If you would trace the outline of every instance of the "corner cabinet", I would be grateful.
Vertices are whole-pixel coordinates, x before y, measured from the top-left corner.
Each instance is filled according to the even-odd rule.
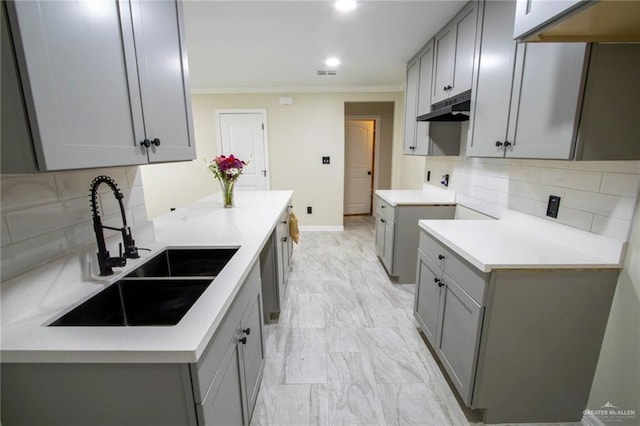
[[[474,409],[484,409],[484,423],[516,423],[579,422],[587,404],[608,317],[619,273],[617,269],[537,269],[520,266],[516,269],[494,269],[486,273],[475,267],[456,252],[424,230],[420,228],[414,313],[417,322],[465,405]]]
[[[433,76],[432,103],[436,103],[471,89],[476,39],[476,35],[479,1],[471,1],[454,17],[452,21],[437,34],[434,41],[435,55]]]
[[[587,58],[587,44],[580,43],[517,44],[512,38],[513,18],[516,6],[515,1],[503,2],[485,2],[482,25],[478,47],[481,51],[473,92],[474,96],[471,114],[470,137],[467,149],[467,156],[490,157],[558,159],[571,159],[573,155],[578,126],[584,77],[585,62]]]
[[[375,248],[377,254],[388,273],[399,283],[406,284],[415,284],[416,261],[415,257],[418,247],[418,219],[454,219],[455,205],[418,205],[406,205],[394,206],[384,200],[377,194],[375,200],[375,214],[376,218],[375,229]]]
[[[6,9],[10,31],[3,31],[3,45],[12,45],[11,55],[3,53],[3,62],[8,59],[15,65],[15,83],[21,87],[22,100],[15,96],[12,108],[23,110],[20,120],[28,126],[28,133],[2,129],[2,153],[15,151],[14,146],[30,146],[36,158],[2,158],[3,172],[44,171],[190,160],[195,158],[182,9],[180,1],[153,2],[133,0],[96,2],[7,1],[1,6]]]

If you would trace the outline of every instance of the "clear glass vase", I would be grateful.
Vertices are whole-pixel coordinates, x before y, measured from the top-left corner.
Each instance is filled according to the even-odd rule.
[[[220,184],[222,189],[223,203],[224,208],[234,208],[234,187],[235,181],[220,180]]]

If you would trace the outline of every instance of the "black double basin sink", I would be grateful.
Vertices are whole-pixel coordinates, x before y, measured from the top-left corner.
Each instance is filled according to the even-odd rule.
[[[114,283],[53,322],[49,326],[169,326],[177,324],[198,299],[237,251],[237,248],[220,248],[204,249],[190,248],[188,249],[167,249],[161,252],[128,274],[125,278]]]

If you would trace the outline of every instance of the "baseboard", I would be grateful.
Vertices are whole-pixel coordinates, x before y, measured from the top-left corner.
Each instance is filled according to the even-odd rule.
[[[606,426],[598,417],[592,414],[585,414],[581,420],[581,424],[584,426]]]
[[[300,226],[299,229],[301,231],[308,231],[312,232],[323,231],[344,231],[344,227],[342,226]]]

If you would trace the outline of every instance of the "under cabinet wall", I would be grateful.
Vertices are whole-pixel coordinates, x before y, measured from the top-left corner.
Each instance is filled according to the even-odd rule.
[[[81,247],[96,243],[92,225],[89,204],[89,187],[93,178],[99,175],[107,175],[113,177],[124,195],[124,203],[129,224],[134,228],[133,232],[136,239],[141,236],[135,230],[148,225],[142,182],[138,166],[120,168],[98,169],[24,175],[3,175],[1,179],[0,221],[2,230],[1,239],[1,277],[3,281],[38,266],[65,255]],[[104,212],[103,224],[113,226],[121,226],[121,221],[116,200],[106,186],[99,191],[100,211]],[[105,230],[105,236],[116,235],[115,231]]]

